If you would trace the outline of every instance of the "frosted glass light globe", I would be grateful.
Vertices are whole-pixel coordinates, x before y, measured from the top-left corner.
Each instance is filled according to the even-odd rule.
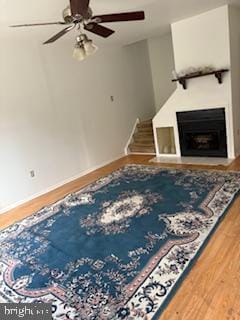
[[[74,49],[73,54],[73,58],[74,58],[79,61],[83,61],[86,57],[86,53],[84,48],[82,47],[78,47],[77,45]]]
[[[88,40],[84,42],[84,48],[87,56],[93,55],[98,49],[98,47],[97,46],[93,44],[92,40]]]

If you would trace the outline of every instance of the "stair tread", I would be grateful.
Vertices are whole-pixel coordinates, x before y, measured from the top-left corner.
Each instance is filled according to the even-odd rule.
[[[145,147],[151,147],[155,146],[153,141],[149,142],[151,143],[147,143],[143,142],[144,143],[140,142],[134,142],[130,144],[130,146]]]
[[[148,138],[150,139],[144,138],[134,138],[134,142],[137,143],[144,143],[142,144],[147,143],[154,143],[154,141],[153,137]]]
[[[155,145],[153,144],[146,145],[144,144],[133,144],[129,147],[138,148],[155,148]]]
[[[155,153],[155,148],[145,148],[141,147],[143,148],[137,147],[132,147],[128,149],[131,151],[129,152],[133,152],[146,153]]]
[[[138,127],[138,132],[153,132],[153,128],[151,127]]]
[[[146,123],[151,123],[152,125],[152,119],[146,119],[148,120],[144,120],[139,123],[141,123],[145,124]]]
[[[152,130],[152,123],[148,123],[144,124],[145,123],[141,123],[137,125],[137,128],[149,128],[150,129],[151,128]]]
[[[153,132],[151,131],[139,131],[135,133],[134,136],[138,136],[136,135],[141,136],[153,136]]]

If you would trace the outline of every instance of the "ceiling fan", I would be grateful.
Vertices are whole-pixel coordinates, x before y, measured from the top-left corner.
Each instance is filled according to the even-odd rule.
[[[34,26],[55,25],[69,25],[58,33],[43,43],[46,44],[52,43],[57,40],[76,27],[81,31],[81,27],[82,28],[99,36],[106,38],[112,35],[115,31],[106,27],[101,25],[103,23],[119,22],[128,21],[145,20],[145,15],[143,11],[131,12],[109,14],[99,15],[94,16],[92,10],[89,5],[90,0],[70,0],[70,5],[66,7],[63,11],[63,17],[64,21],[44,23],[12,25],[11,27],[30,27]],[[81,35],[77,38],[77,42],[86,41],[86,35],[79,34]]]

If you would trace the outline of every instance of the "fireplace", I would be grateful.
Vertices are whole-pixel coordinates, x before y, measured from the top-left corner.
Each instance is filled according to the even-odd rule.
[[[227,157],[227,147],[226,130],[225,111],[222,107],[217,109],[211,109],[194,111],[184,112],[177,112],[177,118],[179,133],[181,153],[182,156],[215,157]]]

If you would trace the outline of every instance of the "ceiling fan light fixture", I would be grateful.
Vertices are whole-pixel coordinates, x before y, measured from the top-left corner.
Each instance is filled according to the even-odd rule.
[[[89,56],[95,54],[98,49],[99,48],[95,45],[94,45],[92,40],[86,39],[88,40],[84,41],[84,48],[87,56]]]
[[[73,58],[79,61],[83,61],[86,57],[86,55],[87,57],[86,52],[82,44],[77,43],[75,46],[73,53]]]
[[[94,42],[88,38],[86,34],[81,34],[76,38],[76,42],[73,54],[73,57],[79,61],[85,60],[84,59],[88,56],[93,55],[98,49],[98,47],[92,43]]]
[[[53,43],[76,27],[79,32],[73,54],[73,57],[79,60],[84,60],[88,56],[93,55],[98,49],[96,45],[94,45],[92,40],[88,38],[86,34],[82,33],[82,30],[85,30],[103,38],[107,38],[114,34],[115,31],[101,24],[105,23],[131,21],[144,20],[145,16],[144,11],[126,12],[106,14],[94,16],[92,10],[90,6],[90,0],[69,0],[70,3],[64,8],[62,13],[63,21],[23,24],[13,25],[10,27],[28,27],[50,25],[63,25],[67,26],[62,30],[43,43],[43,45]]]

